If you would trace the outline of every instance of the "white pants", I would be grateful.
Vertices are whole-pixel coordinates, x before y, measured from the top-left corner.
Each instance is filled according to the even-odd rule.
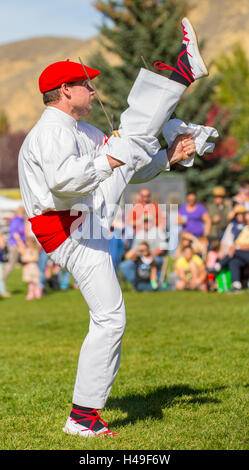
[[[122,294],[111,259],[108,240],[103,237],[96,239],[92,238],[84,239],[84,225],[81,239],[76,239],[74,233],[59,247],[50,256],[54,263],[68,270],[74,277],[89,307],[90,313],[90,322],[89,331],[83,343],[79,358],[76,380],[73,397],[73,403],[81,406],[97,408],[103,408],[109,394],[119,366],[121,350],[121,341],[125,328],[125,308]],[[146,146],[146,135],[156,135],[175,108],[185,88],[174,82],[150,72],[140,74],[131,91],[132,100],[128,102],[130,106],[121,117],[122,133],[128,129],[129,113],[133,120],[135,111],[139,124],[141,115],[143,120],[143,131],[138,130],[139,138],[142,142],[144,135],[144,146]],[[146,181],[153,178],[159,173],[167,169],[167,159],[165,151],[161,151],[152,157],[151,163],[135,174],[134,166],[127,164],[114,170],[112,176],[100,184],[99,188],[95,191],[96,197],[106,209],[105,217],[109,226],[115,214],[112,206],[117,204],[126,186],[133,179],[136,183]],[[141,79],[146,75],[146,95],[140,96],[140,93],[143,89]],[[135,99],[134,89],[140,97],[138,104]],[[147,103],[153,97],[153,106],[149,107]],[[160,84],[160,94],[157,89],[158,80]],[[146,107],[142,100],[146,98]],[[147,113],[142,113],[145,106]],[[158,77],[154,82],[154,76]],[[145,122],[149,123],[148,128]],[[164,91],[162,86],[164,82]]]

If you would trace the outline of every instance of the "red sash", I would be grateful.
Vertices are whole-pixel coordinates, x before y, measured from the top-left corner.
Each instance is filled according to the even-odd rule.
[[[63,211],[50,211],[44,214],[27,219],[31,222],[32,230],[41,245],[46,253],[50,253],[60,246],[70,235],[73,232],[83,223],[86,214],[80,212],[76,215],[70,215],[71,210],[67,210]]]

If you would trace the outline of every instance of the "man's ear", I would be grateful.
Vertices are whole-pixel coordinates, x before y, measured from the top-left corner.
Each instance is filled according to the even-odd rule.
[[[61,86],[61,91],[62,95],[67,97],[69,100],[71,97],[71,87],[66,83],[62,83]]]

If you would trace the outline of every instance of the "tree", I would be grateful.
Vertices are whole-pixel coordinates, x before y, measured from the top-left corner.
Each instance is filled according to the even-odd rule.
[[[206,117],[205,125],[214,127],[219,130],[219,138],[215,140],[215,148],[212,154],[207,154],[203,157],[195,157],[195,163],[193,168],[186,170],[179,166],[178,171],[184,172],[188,190],[194,191],[200,200],[206,200],[211,197],[212,191],[215,186],[225,186],[227,194],[232,195],[236,193],[242,179],[248,178],[248,168],[242,164],[243,157],[249,149],[249,147],[245,145],[240,148],[239,143],[235,136],[231,132],[231,127],[237,116],[228,109],[221,106],[216,103],[212,105]]]
[[[246,146],[249,142],[249,133],[248,135],[249,124],[249,63],[243,48],[238,44],[234,49],[231,57],[224,56],[216,61],[217,69],[220,76],[220,81],[214,96],[214,98],[221,106],[229,108],[233,112],[235,116],[230,129],[232,135],[237,139],[240,146]],[[243,162],[248,165],[249,163],[249,153],[247,156],[243,158]]]
[[[186,0],[97,0],[94,5],[103,14],[104,20],[100,31],[101,35],[99,52],[90,59],[90,65],[101,70],[101,79],[96,81],[108,114],[113,116],[114,127],[118,126],[120,114],[127,106],[127,96],[142,64],[141,55],[153,72],[168,76],[170,72],[159,72],[153,66],[154,62],[161,60],[174,67],[181,44],[182,34],[180,24],[183,17],[187,15],[189,8]],[[229,118],[225,119],[227,110],[220,106],[213,122],[217,125],[221,138],[218,144],[219,151],[214,158],[207,156],[195,158],[195,167],[186,171],[181,167],[182,174],[186,177],[188,190],[196,190],[198,197],[205,198],[212,192],[213,186],[229,180],[231,175],[231,183],[227,183],[228,189],[233,192],[236,190],[236,181],[245,172],[238,163],[241,158],[241,153],[235,156],[237,140],[226,140],[232,136],[229,134],[234,114],[229,112]],[[190,87],[176,110],[176,116],[186,122],[194,122],[198,124],[203,124],[207,123],[214,109],[214,91],[221,77],[214,74],[211,79],[200,80]],[[100,106],[95,105],[90,122],[108,134],[110,130]],[[117,59],[115,65],[110,65],[102,51],[103,46],[107,52],[114,54]],[[160,136],[159,137],[162,148],[167,147],[164,139]],[[233,160],[227,161],[227,149],[230,157],[233,156]],[[229,151],[233,143],[233,152]]]
[[[170,72],[159,72],[153,67],[154,62],[161,60],[171,65],[175,64],[182,40],[181,19],[186,15],[189,8],[185,0],[122,0],[117,1],[109,0],[99,0],[94,3],[95,8],[103,13],[104,21],[101,29],[100,50],[90,59],[90,65],[101,70],[101,78],[96,82],[101,92],[104,104],[109,114],[113,115],[115,127],[118,125],[121,112],[127,107],[127,96],[140,68],[143,64],[141,56],[143,56],[150,69],[154,72],[168,76]],[[194,94],[187,92],[182,104],[176,111],[177,117],[182,118],[186,121],[194,120],[198,123],[203,123],[204,118],[210,106],[209,99],[212,93],[216,79],[208,80],[199,81],[195,86]],[[102,111],[96,105],[90,121],[109,134],[109,129]],[[118,61],[117,65],[110,65],[101,51],[104,44],[106,51],[116,55]]]

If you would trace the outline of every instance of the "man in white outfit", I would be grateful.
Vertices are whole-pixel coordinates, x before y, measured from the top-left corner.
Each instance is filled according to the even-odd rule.
[[[99,435],[114,435],[100,417],[98,410],[104,407],[119,367],[122,337],[125,329],[125,310],[123,297],[113,266],[105,233],[115,214],[115,209],[125,188],[128,183],[148,181],[162,171],[169,170],[172,164],[186,160],[195,152],[194,140],[188,135],[178,136],[167,151],[161,150],[156,137],[164,124],[170,117],[187,86],[195,79],[207,75],[207,71],[199,53],[195,35],[188,19],[182,21],[186,59],[183,72],[182,51],[179,56],[172,80],[144,69],[140,71],[128,98],[129,107],[121,116],[119,132],[120,137],[111,136],[108,141],[103,133],[89,124],[78,122],[79,117],[87,116],[91,112],[94,92],[81,65],[68,60],[50,65],[41,74],[39,84],[46,108],[40,119],[25,139],[19,154],[19,178],[24,205],[30,219],[33,231],[45,250],[56,264],[68,270],[74,277],[89,307],[90,313],[90,329],[81,348],[73,397],[73,408],[64,428],[64,432],[89,437]],[[92,80],[99,72],[87,67],[88,74]],[[72,212],[76,204],[81,216]]]

